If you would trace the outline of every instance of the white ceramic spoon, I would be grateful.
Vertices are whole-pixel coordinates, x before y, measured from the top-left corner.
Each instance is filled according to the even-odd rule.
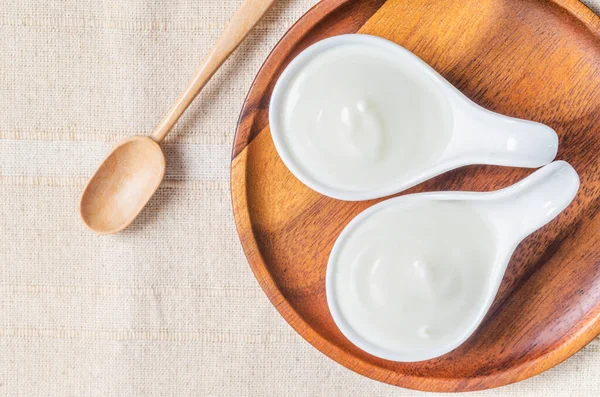
[[[470,337],[486,315],[496,295],[510,259],[517,245],[526,237],[552,220],[572,202],[579,188],[579,176],[567,162],[557,161],[546,166],[514,185],[499,191],[485,193],[467,192],[437,192],[402,196],[379,203],[358,215],[343,231],[334,245],[327,268],[326,289],[329,309],[338,327],[350,341],[370,354],[393,361],[410,362],[431,359],[452,351]],[[405,280],[415,269],[410,268],[414,257],[405,260],[399,259],[404,255],[413,255],[416,251],[416,257],[435,258],[429,264],[433,275],[427,282],[433,285],[433,295],[422,295],[417,282]],[[416,315],[419,321],[428,321],[423,339],[408,328]],[[372,249],[379,250],[393,249],[387,265],[379,252],[369,253],[371,262],[359,256],[367,250]],[[411,214],[419,213],[422,218],[397,222],[394,216],[408,207]],[[465,211],[475,211],[481,219],[479,226],[486,225],[481,231],[471,226],[478,223],[459,216]],[[435,286],[448,287],[448,282],[452,282],[450,298],[438,299],[435,294],[448,292],[436,290]],[[460,264],[462,258],[477,258],[477,254],[489,259],[489,263],[478,262]],[[435,203],[432,208],[441,204],[441,211],[423,215],[427,208],[426,203]],[[410,240],[410,244],[394,248],[389,246],[395,244],[402,236]],[[390,220],[392,228],[377,230],[382,218]],[[443,321],[439,319],[447,314],[458,308],[456,316]],[[452,257],[460,270],[449,269],[448,264]],[[394,339],[405,334],[410,343]],[[488,234],[490,243],[482,236]],[[446,210],[456,208],[456,212]]]
[[[319,42],[308,48],[294,59],[279,78],[271,99],[269,115],[270,127],[275,146],[283,161],[295,176],[311,188],[329,197],[352,201],[378,198],[397,193],[442,173],[460,167],[473,164],[482,164],[534,168],[547,164],[555,158],[558,146],[558,137],[554,130],[543,124],[508,117],[486,110],[471,101],[422,60],[401,46],[381,38],[367,35],[353,34],[333,37]],[[309,155],[315,159],[328,156],[311,148],[301,148],[290,139],[289,114],[294,111],[289,104],[298,102],[290,92],[299,80],[304,87],[311,73],[306,73],[308,67],[322,61],[321,55],[346,46],[362,46],[363,50],[356,55],[358,62],[368,57],[362,55],[366,48],[380,50],[373,58],[397,63],[399,73],[405,72],[409,77],[405,83],[422,87],[421,95],[429,105],[439,103],[441,108],[418,109],[419,114],[427,113],[426,117],[444,119],[444,135],[449,131],[450,137],[444,148],[408,171],[381,181],[378,185],[365,187],[353,186],[351,182],[336,186],[324,180],[325,173],[336,167],[336,163],[325,166],[326,160],[318,165],[303,164],[299,151],[312,151]],[[321,83],[309,102],[315,103],[323,98],[336,95],[330,91],[336,90],[331,78]],[[418,95],[409,94],[398,89],[398,104],[419,101]],[[381,77],[365,72],[361,77],[362,83],[381,83]],[[388,125],[384,127],[384,134],[399,134],[406,125]],[[346,166],[362,170],[348,155]],[[315,128],[308,127],[300,133],[309,135]],[[361,143],[368,146],[370,137],[366,135]],[[344,69],[352,61],[339,64],[339,69]],[[420,131],[409,131],[418,140]],[[323,112],[323,108],[316,108],[313,113]],[[430,96],[436,96],[436,101],[426,100]],[[327,129],[326,134],[334,134],[333,129]],[[364,119],[363,123],[374,123],[369,119]],[[357,85],[355,79],[347,85]],[[314,119],[320,116],[310,114]],[[323,106],[327,106],[328,102],[324,101]]]

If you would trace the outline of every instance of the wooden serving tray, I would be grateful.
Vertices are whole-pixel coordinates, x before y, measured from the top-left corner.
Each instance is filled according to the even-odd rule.
[[[262,288],[285,319],[312,345],[339,363],[365,376],[398,386],[429,391],[465,391],[492,388],[525,379],[560,363],[600,334],[600,18],[577,0],[387,0],[325,0],[312,9],[287,33],[268,58],[252,86],[241,115],[233,151],[231,186],[234,212],[240,238],[250,264]],[[513,256],[494,304],[479,330],[461,347],[437,359],[416,363],[396,363],[370,356],[345,339],[332,320],[326,303],[325,286],[326,263],[334,242],[347,223],[360,212],[377,202],[342,202],[327,198],[305,187],[285,167],[274,148],[268,126],[268,107],[272,88],[283,68],[306,46],[329,36],[354,32],[369,33],[392,40],[415,53],[478,104],[496,112],[545,123],[556,129],[561,139],[558,157],[571,163],[579,173],[583,184],[574,204],[550,224],[524,241]],[[532,170],[482,166],[472,166],[453,171],[417,186],[406,193],[442,190],[486,191],[505,187],[527,176]]]

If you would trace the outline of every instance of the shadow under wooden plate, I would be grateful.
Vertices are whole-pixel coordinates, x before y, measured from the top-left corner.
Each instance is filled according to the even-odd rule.
[[[466,0],[455,2],[432,0],[325,0],[308,12],[284,37],[264,64],[251,89],[242,112],[233,150],[231,185],[234,212],[240,238],[250,264],[262,288],[285,319],[311,344],[339,363],[365,376],[398,386],[429,391],[468,391],[495,387],[522,380],[550,368],[578,351],[600,333],[600,156],[600,18],[576,0]],[[305,187],[288,171],[275,151],[268,127],[268,107],[272,88],[283,68],[305,47],[328,36],[356,32],[369,33],[389,39],[413,51],[479,105],[504,114],[543,122],[556,129],[561,139],[558,158],[570,162],[581,175],[582,187],[574,203],[553,222],[525,240],[514,254],[495,302],[479,330],[463,346],[437,359],[416,363],[396,363],[372,357],[347,341],[333,322],[326,303],[325,274],[329,253],[339,233],[353,217],[376,202],[343,202],[327,198]],[[453,171],[415,187],[406,193],[442,190],[492,191],[509,185],[533,172],[529,170],[484,166],[472,166]]]

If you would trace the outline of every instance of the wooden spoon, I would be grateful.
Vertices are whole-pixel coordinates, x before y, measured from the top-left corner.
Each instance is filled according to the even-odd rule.
[[[135,219],[160,185],[165,173],[165,158],[159,145],[194,99],[218,69],[229,57],[276,0],[244,0],[242,4],[191,80],[188,86],[150,137],[138,136],[123,140],[116,146],[99,167],[85,188],[80,201],[80,214],[83,221],[90,229],[100,234],[111,234],[123,230]]]

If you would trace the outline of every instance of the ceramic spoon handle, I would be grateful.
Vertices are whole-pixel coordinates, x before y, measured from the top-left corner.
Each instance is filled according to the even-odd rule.
[[[498,224],[505,229],[507,235],[517,243],[530,234],[552,220],[572,202],[578,192],[580,184],[579,176],[572,166],[563,161],[556,161],[542,168],[518,183],[499,192],[493,192],[492,195],[500,195],[499,199],[492,201],[489,207]]]
[[[276,0],[244,0],[242,4],[229,23],[214,46],[205,58],[185,90],[152,134],[151,138],[160,144],[170,131],[194,99],[215,73],[250,32]]]
[[[555,158],[558,148],[558,136],[552,128],[540,123],[504,116],[487,110],[472,103],[464,103],[455,109],[454,116],[455,135],[446,153],[446,162],[458,159],[467,159],[468,163],[533,168],[540,167],[549,163]]]

